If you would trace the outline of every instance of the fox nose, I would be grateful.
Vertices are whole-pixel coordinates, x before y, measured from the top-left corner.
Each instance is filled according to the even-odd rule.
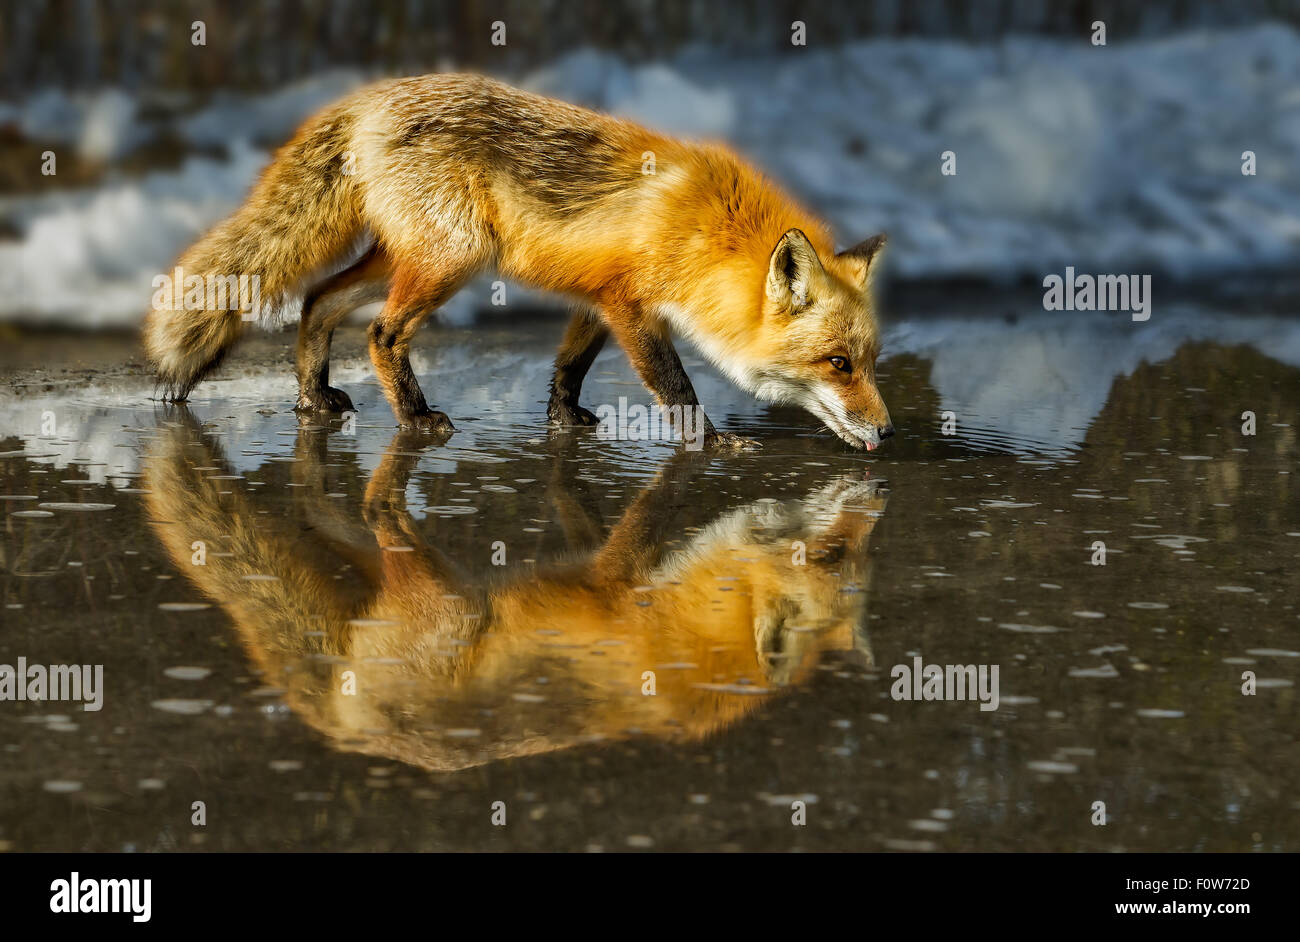
[[[887,424],[879,429],[879,437],[883,440],[892,437],[895,433],[895,427],[891,424]]]

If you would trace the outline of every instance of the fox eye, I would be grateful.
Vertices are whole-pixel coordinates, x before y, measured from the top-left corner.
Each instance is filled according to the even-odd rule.
[[[843,372],[851,372],[851,365],[847,358],[840,356],[832,356],[828,360],[834,368]]]

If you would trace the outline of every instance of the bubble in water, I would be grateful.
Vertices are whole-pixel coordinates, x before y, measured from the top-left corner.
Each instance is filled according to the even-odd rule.
[[[83,783],[71,780],[50,780],[43,783],[43,788],[45,791],[57,794],[67,794],[80,791],[83,787]]]
[[[207,668],[186,666],[176,666],[167,668],[163,671],[164,675],[173,679],[190,680],[200,680],[205,678],[211,674],[211,670]]]
[[[213,706],[212,700],[168,699],[152,701],[151,706],[160,711],[185,715],[197,715],[205,712]]]
[[[1090,678],[1111,679],[1120,676],[1118,671],[1112,664],[1106,664],[1100,667],[1083,669],[1070,669],[1068,672],[1069,676],[1079,678]]]

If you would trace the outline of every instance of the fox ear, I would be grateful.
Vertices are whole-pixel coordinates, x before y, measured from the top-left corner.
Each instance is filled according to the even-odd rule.
[[[865,291],[870,285],[876,269],[872,263],[887,241],[886,235],[882,233],[871,237],[837,254],[835,258],[847,264],[853,278],[860,288]]]
[[[807,303],[813,280],[822,270],[822,265],[814,248],[804,233],[796,228],[784,233],[771,255],[766,283],[766,295],[776,304],[787,306],[795,313]]]

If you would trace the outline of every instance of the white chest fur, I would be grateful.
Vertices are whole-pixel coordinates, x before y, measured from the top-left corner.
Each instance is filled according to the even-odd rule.
[[[697,350],[742,388],[752,391],[757,379],[756,364],[746,362],[744,348],[704,328],[699,318],[692,315],[690,311],[678,304],[668,303],[657,305],[654,311],[675,333],[689,341]]]

